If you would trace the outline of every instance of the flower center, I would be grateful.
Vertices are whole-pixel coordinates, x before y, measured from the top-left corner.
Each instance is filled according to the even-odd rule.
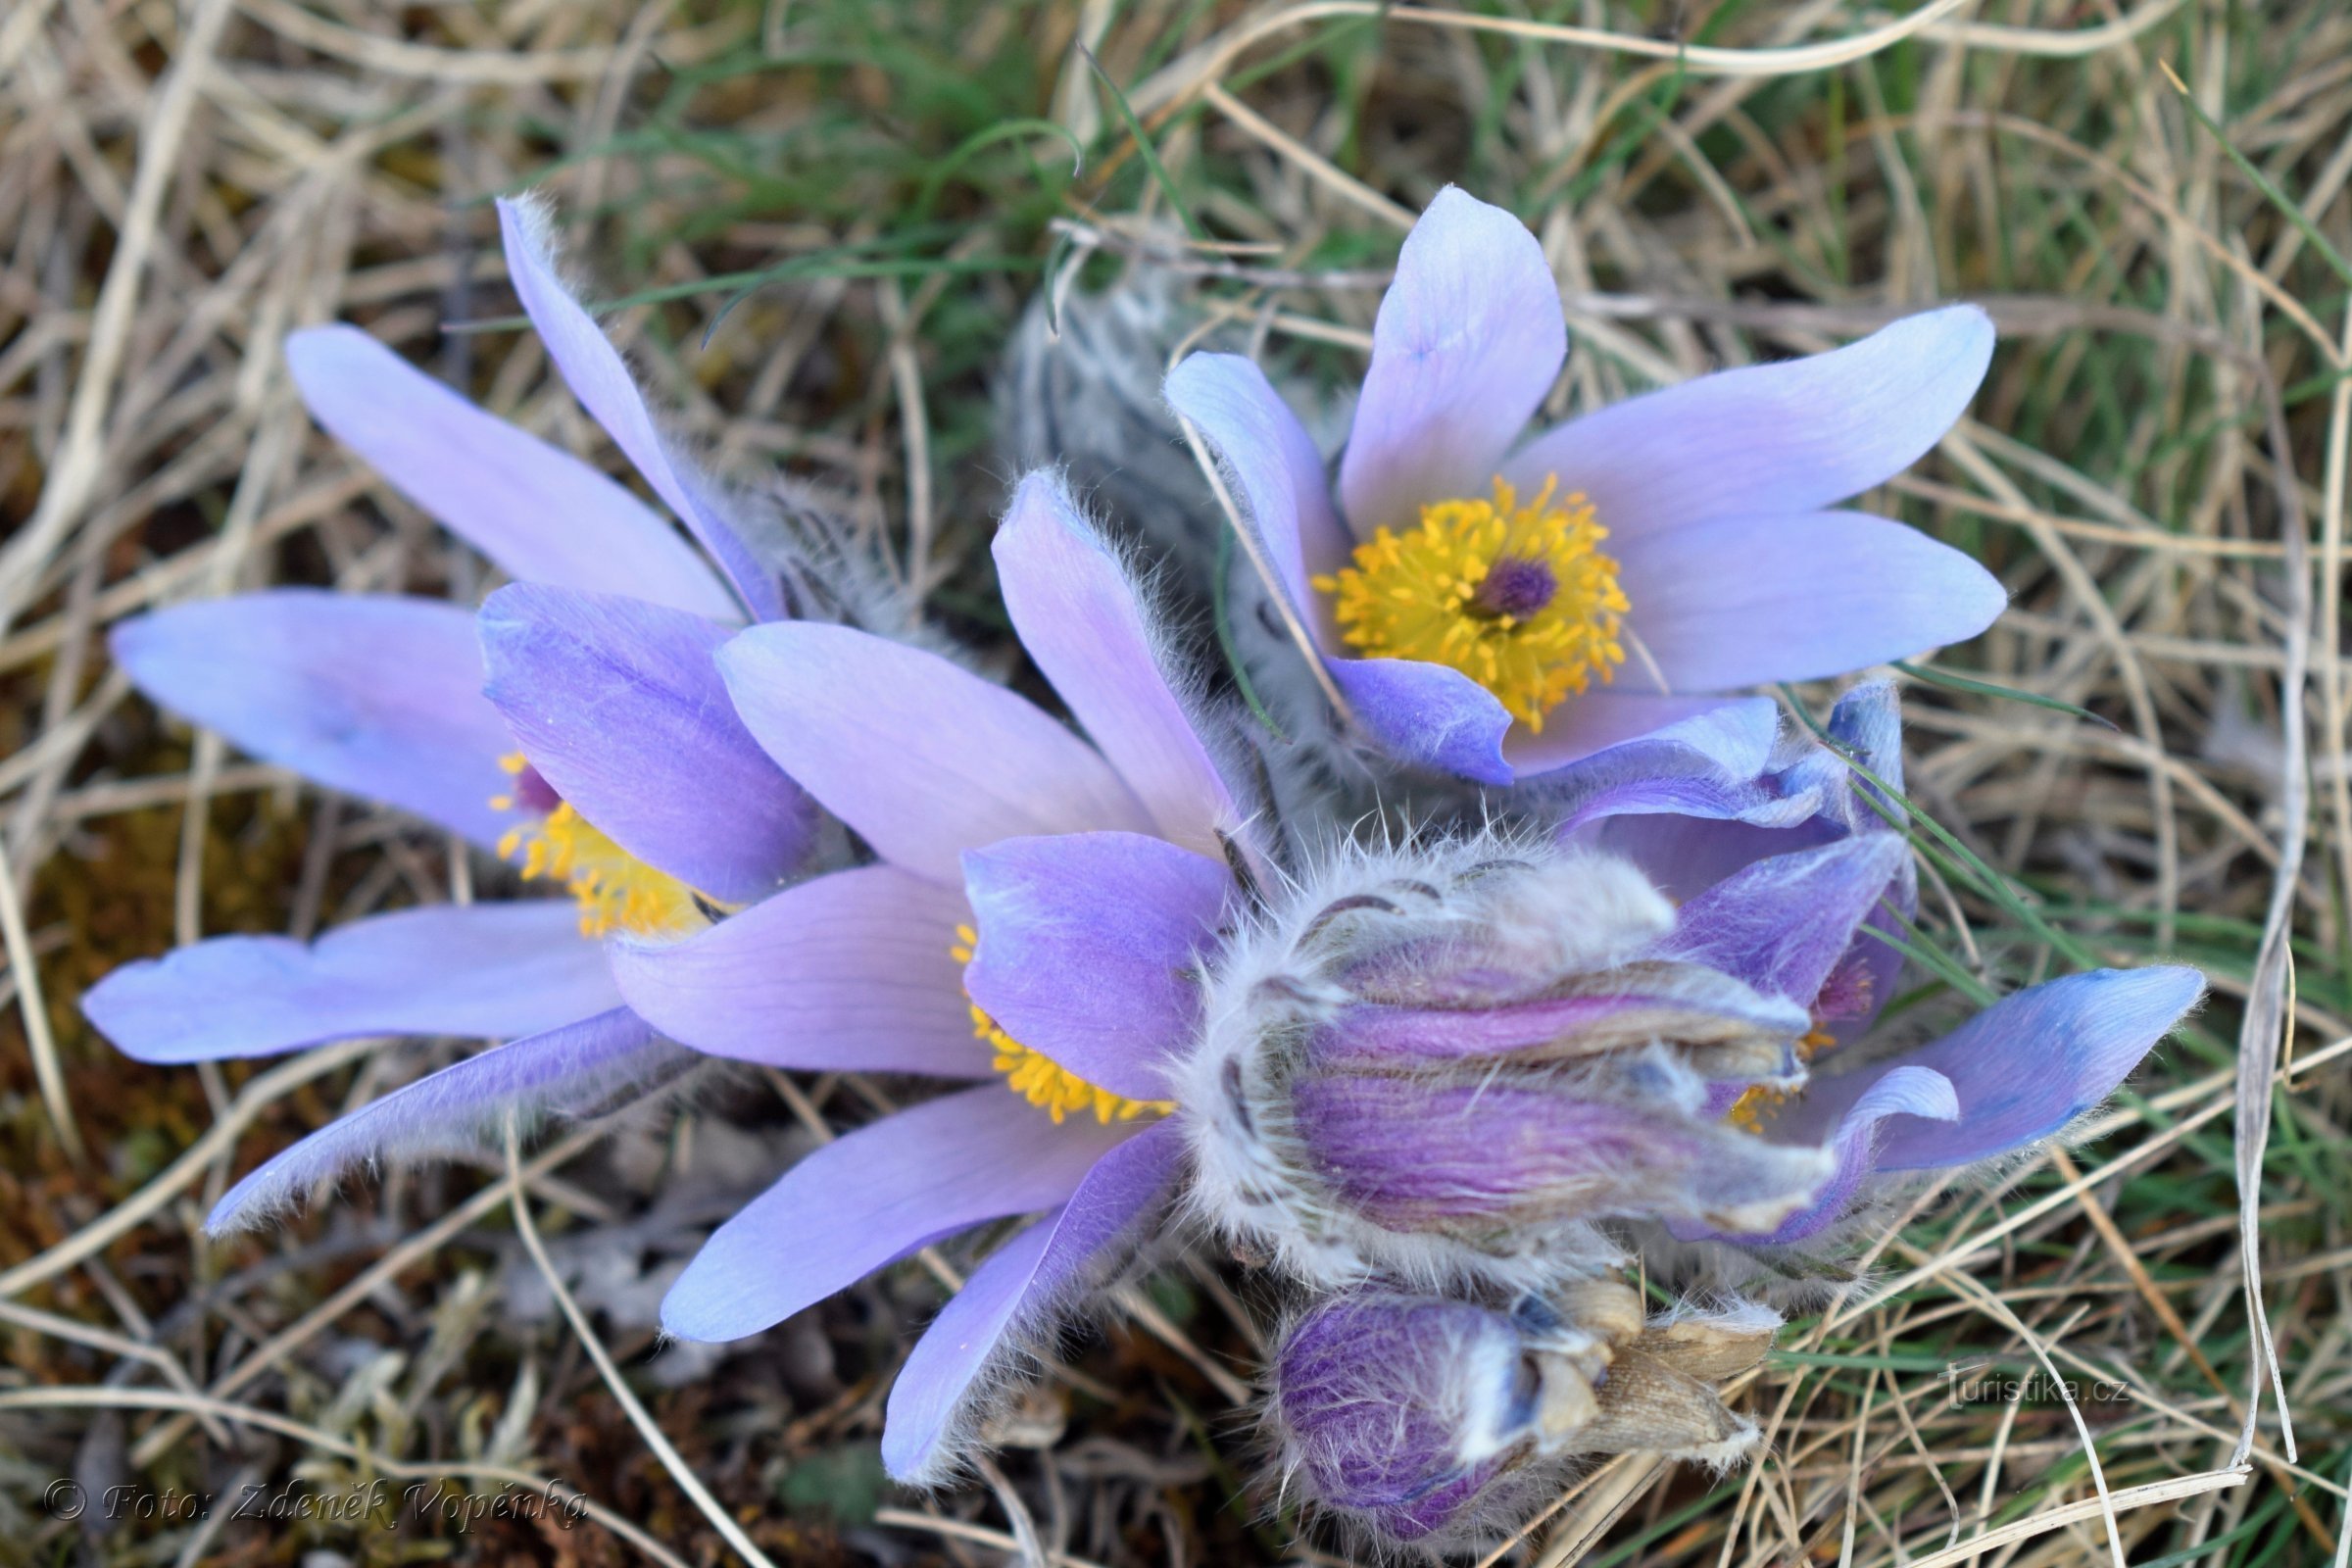
[[[1385,526],[1355,551],[1350,565],[1311,580],[1317,589],[1335,596],[1334,611],[1347,643],[1368,657],[1397,657],[1444,664],[1470,676],[1537,733],[1548,711],[1597,678],[1607,683],[1627,656],[1619,638],[1622,616],[1632,609],[1620,585],[1618,564],[1596,548],[1607,535],[1581,492],[1555,501],[1555,476],[1524,507],[1508,483],[1496,477],[1492,500],[1464,498],[1424,505],[1418,525],[1400,534]]]
[[[1145,1115],[1164,1115],[1176,1109],[1173,1102],[1130,1100],[1094,1084],[1011,1038],[986,1011],[975,1004],[970,1007],[975,1036],[992,1048],[994,1068],[1006,1076],[1009,1086],[1035,1105],[1045,1108],[1057,1126],[1072,1112],[1091,1111],[1099,1122],[1129,1121]],[[970,963],[979,937],[971,925],[958,924],[950,954],[960,963]]]
[[[675,935],[698,928],[710,918],[692,887],[632,857],[559,798],[518,752],[500,759],[500,765],[517,780],[514,792],[492,798],[493,808],[536,813],[507,832],[497,846],[501,858],[519,862],[525,880],[562,880],[579,906],[579,928],[583,936],[599,939],[617,927],[647,935]]]
[[[1812,1028],[1795,1042],[1797,1056],[1806,1063],[1837,1045],[1836,1035],[1826,1026],[1837,1021],[1863,1016],[1868,1010],[1873,984],[1867,966],[1850,956],[1834,970],[1812,1006]],[[1751,1133],[1761,1133],[1769,1114],[1793,1096],[1794,1091],[1759,1084],[1744,1091],[1725,1112],[1725,1120]]]

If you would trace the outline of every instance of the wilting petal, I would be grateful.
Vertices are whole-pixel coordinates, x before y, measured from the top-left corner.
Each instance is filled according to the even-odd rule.
[[[1841,1217],[1879,1164],[1882,1123],[1895,1116],[1921,1119],[1896,1125],[1953,1124],[1963,1113],[1954,1086],[1940,1072],[1908,1064],[1884,1073],[1845,1111],[1831,1142],[1837,1170],[1812,1202],[1768,1233],[1716,1238],[1764,1245],[1785,1245],[1816,1234]],[[1692,1241],[1707,1233],[1677,1229],[1677,1236]]]
[[[1168,652],[1156,628],[1150,624],[1130,571],[1080,514],[1058,477],[1040,471],[1022,480],[993,547],[1003,597],[1020,640],[1089,737],[1146,808],[1163,837],[1205,855],[1221,855],[1217,831],[1239,829],[1241,813],[1162,662]]]
[[[1091,833],[1006,841],[964,855],[965,886],[981,940],[963,978],[973,1000],[1013,1039],[1099,1087],[1134,1101],[1163,1098],[1165,1064],[1188,1042],[1200,1011],[1195,955],[1213,941],[1233,880],[1225,865],[1161,841],[1133,834]]]
[[[243,751],[302,773],[323,786],[416,812],[485,847],[493,846],[510,822],[488,803],[509,784],[496,760],[511,747],[505,723],[480,695],[481,663],[470,612],[449,604],[418,599],[353,595],[308,589],[283,589],[171,607],[119,624],[108,638],[113,657],[145,695],[193,722],[216,730]]]
[[[1150,831],[1150,816],[1097,752],[1030,703],[938,656],[846,627],[810,622],[753,627],[719,650],[718,663],[739,713],[771,759],[888,860],[943,882],[960,882],[960,852],[1009,837],[1102,829]]]
[[[619,1001],[601,952],[579,934],[577,910],[569,901],[534,900],[487,905],[437,906],[375,916],[335,929],[310,945],[275,936],[224,936],[118,968],[82,997],[83,1014],[119,1049],[141,1061],[173,1062],[265,1055],[350,1037],[402,1034],[494,1038],[535,1033],[612,1008]]]
[[[958,1432],[971,1415],[969,1403],[1006,1348],[1038,1333],[1052,1313],[1100,1272],[1106,1254],[1114,1254],[1169,1188],[1182,1158],[1183,1142],[1172,1127],[1162,1122],[1109,1151],[1089,1171],[1063,1208],[1013,1238],[980,1266],[935,1318],[903,1366],[889,1397],[882,1453],[893,1478],[915,1487],[937,1484],[959,1462]]]
[[[479,637],[489,679],[485,695],[501,710],[533,766],[590,822],[636,858],[724,902],[749,902],[774,889],[805,858],[818,824],[814,804],[782,773],[737,718],[713,658],[730,633],[705,617],[622,597],[517,583],[491,595],[479,616]]]
[[[549,1114],[583,1116],[603,1114],[672,1082],[697,1060],[693,1053],[657,1039],[650,1027],[625,1009],[616,1009],[481,1052],[340,1117],[265,1163],[231,1188],[208,1215],[205,1229],[214,1235],[246,1228],[360,1163],[459,1152],[495,1139],[511,1111],[527,1124]]]
[[[1959,1118],[1947,1125],[1915,1120],[1895,1122],[1881,1140],[1876,1167],[1885,1171],[1939,1169],[1997,1156],[2057,1133],[2110,1095],[2202,995],[2204,978],[2192,968],[2168,966],[2073,974],[2005,998],[1939,1041],[1896,1058],[1894,1065],[1926,1067],[1947,1078],[1958,1095]],[[1888,1063],[1870,1070],[1817,1079],[1767,1130],[1776,1139],[1812,1136],[1842,1118],[1875,1085]]]
[[[1970,558],[1900,523],[1857,514],[1834,513],[1771,516],[1745,513],[1693,523],[1665,536],[1635,539],[1622,552],[1624,585],[1635,608],[1629,621],[1675,691],[1700,691],[1837,675],[1975,636],[1996,619],[2008,601],[2000,583]]]
[[[296,331],[285,342],[286,361],[305,402],[318,423],[368,462],[393,486],[517,579],[627,595],[706,615],[732,617],[738,613],[732,598],[685,539],[621,485],[568,454],[485,412],[356,327],[338,323]]]
[[[1656,949],[1656,955],[1701,964],[1740,979],[1764,993],[1809,1006],[1852,944],[1859,924],[1876,908],[1904,864],[1909,850],[1901,836],[1889,833],[1850,837],[1820,848],[1763,858],[1704,893],[1679,910],[1675,932]]]
[[[557,276],[552,264],[545,214],[503,198],[497,203],[507,263],[517,295],[569,389],[659,495],[689,527],[732,582],[756,620],[779,616],[783,607],[774,574],[764,568],[714,504],[708,481],[674,459],[622,357]]]
[[[1564,1063],[1598,1060],[1605,1053],[1638,1051],[1654,1042],[1668,1042],[1689,1053],[1737,1050],[1744,1054],[1765,1052],[1805,1028],[1803,1008],[1698,968],[1672,964],[1631,965],[1613,994],[1586,995],[1495,1005],[1363,1006],[1345,1009],[1316,1035],[1311,1049],[1318,1063],[1348,1063],[1402,1071],[1422,1062],[1510,1054],[1515,1067],[1554,1060]]]
[[[1513,721],[1498,700],[1467,675],[1441,664],[1401,659],[1328,659],[1325,664],[1356,720],[1387,754],[1402,762],[1491,785],[1510,784],[1514,771],[1503,760],[1503,737]]]
[[[1254,363],[1234,354],[1193,354],[1180,363],[1167,378],[1164,391],[1171,408],[1194,424],[1226,470],[1238,504],[1251,523],[1286,595],[1312,636],[1329,641],[1333,632],[1309,585],[1309,577],[1335,571],[1347,564],[1353,545],[1334,512],[1322,458],[1303,426]]]
[[[1550,712],[1541,733],[1517,725],[1505,741],[1502,754],[1518,779],[1550,784],[1561,769],[1640,741],[1679,747],[1737,776],[1754,777],[1754,769],[1744,765],[1761,729],[1769,753],[1771,732],[1779,720],[1771,699],[1669,696],[1618,687],[1573,697]],[[1649,777],[1663,782],[1684,768],[1652,766],[1659,754],[1647,754],[1639,763],[1628,759],[1622,771],[1629,777]],[[1633,795],[1615,806],[1616,810],[1680,810],[1673,804],[1642,804],[1642,797]]]
[[[1989,318],[1974,306],[1958,306],[1912,316],[1832,353],[1719,372],[1588,414],[1534,440],[1505,465],[1505,476],[1527,489],[1555,473],[1564,489],[1584,491],[1612,536],[1612,550],[1720,515],[1811,512],[1853,496],[1900,472],[1933,447],[1966,409],[1988,366],[1994,335]]]
[[[919,1104],[841,1138],[807,1156],[715,1232],[670,1290],[662,1304],[662,1328],[686,1340],[724,1341],[759,1333],[900,1257],[983,1221],[1050,1208],[1068,1200],[1092,1166],[1133,1131],[1077,1118],[1058,1126],[1003,1085],[987,1085]]]
[[[1303,1079],[1293,1092],[1298,1133],[1314,1168],[1343,1201],[1382,1228],[1404,1232],[1465,1223],[1484,1226],[1524,1218],[1641,1216],[1692,1219],[1725,1231],[1767,1229],[1808,1199],[1830,1172],[1828,1159],[1810,1148],[1783,1147],[1672,1110],[1582,1098],[1571,1092],[1497,1084],[1429,1085],[1392,1076]]]
[[[976,1037],[952,947],[966,910],[960,893],[878,864],[825,875],[786,890],[682,942],[652,946],[617,940],[609,947],[612,975],[628,1004],[668,1036],[712,1054],[795,1069],[923,1073],[956,1078],[990,1075],[990,1052]]]
[[[1519,220],[1449,185],[1433,200],[1403,243],[1396,276],[1375,318],[1372,356],[1341,466],[1339,488],[1345,514],[1357,537],[1412,522],[1425,503],[1487,492],[1501,458],[1517,439],[1554,380],[1567,351],[1559,289],[1539,242]]]

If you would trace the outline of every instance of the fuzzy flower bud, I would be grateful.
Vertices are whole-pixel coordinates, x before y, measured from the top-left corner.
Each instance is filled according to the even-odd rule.
[[[1273,1360],[1267,1416],[1286,1483],[1321,1510],[1384,1544],[1450,1550],[1516,1525],[1577,1456],[1645,1449],[1724,1465],[1752,1447],[1757,1428],[1725,1406],[1714,1386],[1759,1361],[1780,1320],[1758,1307],[1712,1314],[1681,1309],[1644,1323],[1636,1294],[1615,1282],[1586,1281],[1548,1298],[1529,1297],[1506,1314],[1470,1302],[1362,1289],[1325,1299],[1289,1327]]]
[[[1200,1204],[1236,1242],[1271,1251],[1305,1278],[1336,1287],[1379,1274],[1433,1288],[1469,1281],[1512,1293],[1609,1268],[1618,1256],[1593,1222],[1618,1217],[1720,1216],[1744,1229],[1768,1227],[1807,1199],[1829,1170],[1818,1150],[1771,1145],[1724,1124],[1708,1094],[1714,1081],[1768,1082],[1801,1073],[1791,1047],[1808,1026],[1804,1011],[1697,962],[1643,956],[1673,925],[1673,909],[1637,870],[1614,857],[1492,839],[1352,857],[1234,943],[1212,978],[1202,1047],[1183,1070]]]

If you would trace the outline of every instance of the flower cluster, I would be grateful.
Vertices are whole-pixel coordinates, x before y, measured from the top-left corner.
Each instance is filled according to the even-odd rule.
[[[899,1259],[970,1232],[995,1242],[910,1351],[889,1397],[883,1455],[901,1481],[943,1484],[975,1452],[993,1396],[1072,1313],[1169,1250],[1214,1241],[1286,1280],[1292,1306],[1266,1364],[1266,1427],[1282,1485],[1381,1542],[1445,1549],[1504,1524],[1580,1456],[1641,1448],[1728,1465],[1757,1441],[1723,1386],[1761,1360],[1784,1305],[1919,1187],[2067,1135],[2196,1002],[2202,981],[2180,967],[2071,974],[1998,1001],[1935,1037],[1882,1030],[1917,913],[1892,686],[1853,685],[1815,739],[1743,687],[1846,674],[1984,630],[2004,599],[1979,564],[1902,524],[1833,508],[1910,465],[1957,418],[1988,364],[1990,325],[1966,306],[1926,313],[1829,355],[1723,372],[1527,435],[1567,350],[1552,272],[1510,216],[1447,189],[1406,240],[1337,472],[1252,361],[1194,353],[1165,381],[1172,425],[1201,443],[1264,578],[1228,583],[1244,682],[1176,630],[1214,568],[1166,554],[1214,530],[1154,525],[1141,553],[1046,466],[1017,481],[991,552],[1005,612],[1058,712],[984,676],[810,510],[720,482],[664,432],[623,361],[562,282],[536,208],[501,204],[509,272],[557,370],[665,510],[459,398],[349,326],[297,332],[286,356],[315,417],[513,580],[479,605],[287,589],[168,608],[117,628],[114,657],[158,703],[319,784],[417,813],[511,871],[497,899],[371,916],[314,941],[224,937],[116,972],[83,999],[95,1026],[140,1060],[186,1063],[382,1035],[501,1041],[346,1115],[244,1176],[211,1214],[215,1232],[247,1227],[359,1164],[472,1147],[521,1117],[596,1117],[662,1094],[717,1061],[953,1081],[804,1157],[708,1238],[663,1303],[667,1329],[701,1341],[751,1337]],[[1654,1313],[1623,1283],[1635,1263],[1686,1299]],[[1257,724],[1234,693],[1246,683],[1281,727]]]

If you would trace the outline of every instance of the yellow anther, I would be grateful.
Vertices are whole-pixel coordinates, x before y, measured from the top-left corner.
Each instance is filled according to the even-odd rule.
[[[1619,583],[1619,564],[1596,548],[1607,535],[1581,492],[1555,502],[1556,479],[1547,479],[1534,500],[1522,507],[1514,488],[1497,477],[1493,500],[1459,498],[1422,507],[1419,523],[1400,534],[1385,526],[1355,550],[1350,565],[1311,580],[1318,590],[1334,595],[1334,612],[1348,644],[1365,656],[1414,659],[1458,669],[1493,693],[1510,713],[1540,733],[1546,713],[1597,678],[1606,683],[1626,656],[1620,637],[1622,617],[1632,609]]]
[[[584,936],[598,939],[617,927],[646,935],[677,935],[699,928],[708,918],[692,887],[638,860],[585,819],[566,801],[542,817],[509,830],[497,844],[502,859],[519,859],[524,879],[561,879],[579,907],[579,928]]]
[[[975,1004],[970,1006],[975,1036],[991,1049],[993,1068],[1004,1074],[1010,1087],[1034,1104],[1046,1110],[1054,1124],[1060,1125],[1071,1112],[1091,1112],[1101,1124],[1135,1120],[1140,1117],[1164,1115],[1176,1109],[1173,1102],[1129,1100],[1092,1083],[1011,1038],[984,1009]],[[958,963],[970,963],[978,939],[976,930],[970,924],[958,924],[950,954]]]

